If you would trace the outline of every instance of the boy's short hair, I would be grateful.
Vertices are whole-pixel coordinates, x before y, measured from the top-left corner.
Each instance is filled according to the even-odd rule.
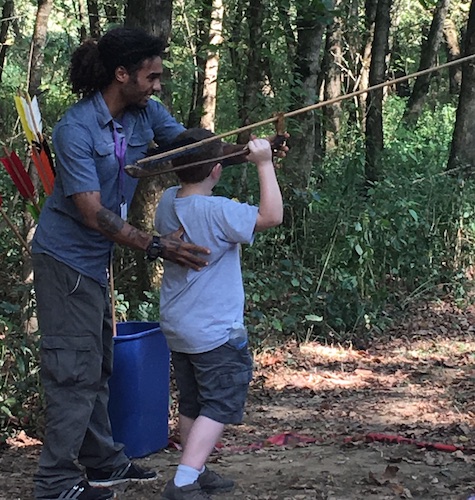
[[[222,156],[223,152],[223,143],[219,139],[190,150],[171,161],[174,167],[202,161]],[[219,162],[213,161],[200,165],[175,171],[179,180],[186,183],[197,183],[202,181],[208,177],[214,167]],[[182,146],[203,140],[216,135],[207,129],[191,128],[181,133],[174,142],[178,145],[176,147]]]

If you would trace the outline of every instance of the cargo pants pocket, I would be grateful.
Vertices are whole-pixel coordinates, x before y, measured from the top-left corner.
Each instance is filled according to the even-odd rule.
[[[41,340],[42,377],[47,380],[62,386],[71,386],[79,384],[88,386],[98,382],[100,378],[101,362],[94,363],[97,354],[91,348],[92,339],[87,337],[73,336],[45,336]]]

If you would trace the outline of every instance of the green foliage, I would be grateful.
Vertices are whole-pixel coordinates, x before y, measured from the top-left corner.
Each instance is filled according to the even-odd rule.
[[[342,103],[343,112],[339,146],[314,168],[307,189],[294,188],[289,170],[300,167],[287,161],[278,174],[285,201],[285,218],[283,226],[257,235],[254,245],[243,248],[243,274],[247,299],[246,312],[252,342],[258,347],[275,338],[319,339],[326,342],[362,341],[384,328],[389,318],[387,308],[404,307],[417,297],[435,295],[441,287],[465,299],[467,270],[473,263],[474,222],[473,185],[459,179],[457,171],[448,176],[445,171],[455,116],[455,104],[446,92],[446,78],[433,77],[427,106],[414,130],[403,129],[401,120],[406,102],[389,95],[384,106],[384,178],[368,187],[364,178],[364,137],[354,122],[358,113],[356,100]],[[38,384],[38,358],[37,337],[22,334],[26,299],[30,293],[22,275],[23,258],[21,247],[8,227],[0,219],[2,267],[0,273],[0,441],[21,426],[39,427],[42,413]],[[342,30],[352,31],[345,40],[343,70],[357,79],[360,58],[359,49],[365,39],[364,16],[351,16],[343,2],[340,13],[333,12],[331,1],[314,0],[304,9],[302,3],[269,1],[264,7],[262,59],[266,73],[265,90],[256,99],[255,117],[267,118],[277,111],[299,108],[305,96],[293,71],[296,58],[297,24],[302,22],[301,15],[317,12],[319,22],[330,22],[335,14],[345,13]],[[64,0],[54,2],[44,56],[40,102],[47,140],[56,121],[73,100],[67,81],[70,54],[77,45],[80,29],[75,2]],[[224,42],[220,50],[216,130],[221,133],[241,126],[240,111],[250,47],[248,20],[243,2],[228,1],[223,29]],[[19,15],[12,33],[0,90],[0,142],[18,151],[22,159],[27,159],[26,147],[12,99],[18,88],[26,89],[31,36],[37,4],[22,0],[15,3]],[[200,1],[175,5],[169,57],[163,64],[171,71],[171,80],[163,82],[170,87],[175,117],[186,123],[192,106],[192,84],[196,71],[193,57]],[[391,67],[410,72],[417,69],[421,41],[430,24],[435,1],[397,0],[394,11],[398,21],[392,26],[394,50],[391,54]],[[122,263],[131,279],[115,296],[118,320],[159,320],[159,290],[143,291],[147,300],[140,299],[130,253]],[[257,177],[254,167],[227,168],[217,193],[253,203],[259,202]],[[0,168],[0,183],[3,207],[22,230],[24,206],[5,171]],[[469,0],[455,4],[451,13],[459,30],[465,25]],[[260,135],[272,134],[272,126],[253,131]],[[350,77],[345,84],[349,93],[354,82]],[[288,120],[288,127],[298,127],[298,120]],[[120,5],[122,14],[123,1],[108,4]]]
[[[0,306],[0,371],[1,375],[0,380],[0,445],[9,436],[22,429],[37,435],[38,429],[42,427],[43,415],[39,378],[38,349],[38,340],[37,336],[26,335],[19,332],[8,318],[12,312],[18,312],[18,306],[3,302]]]
[[[356,140],[354,150],[328,158],[321,170],[321,176],[313,180],[307,192],[299,192],[287,186],[285,173],[279,172],[280,183],[283,188],[286,207],[284,226],[257,236],[254,245],[245,249],[243,256],[244,277],[247,294],[247,314],[255,341],[261,343],[270,335],[357,342],[385,327],[387,322],[386,307],[403,307],[417,297],[436,294],[442,282],[446,290],[464,294],[464,270],[472,265],[474,256],[469,242],[473,241],[475,225],[471,223],[473,210],[470,200],[474,194],[474,187],[445,172],[455,108],[449,105],[432,110],[423,115],[417,131],[409,132],[399,127],[402,106],[398,98],[387,101],[387,148],[384,160],[384,179],[369,187],[365,185],[361,146]],[[257,183],[249,170],[247,186],[251,186],[247,199],[256,201]]]
[[[333,342],[364,342],[386,326],[389,320],[387,309],[403,308],[418,297],[436,295],[441,288],[463,299],[467,286],[465,272],[474,262],[472,245],[475,235],[474,210],[470,201],[475,194],[473,185],[445,172],[456,108],[449,104],[425,111],[416,130],[408,132],[400,126],[404,103],[399,98],[388,98],[385,110],[386,151],[383,158],[384,178],[370,186],[365,184],[363,144],[355,131],[345,133],[356,140],[348,141],[324,162],[306,190],[294,189],[287,180],[287,169],[278,170],[278,176],[284,194],[285,216],[283,226],[256,235],[254,244],[243,248],[243,275],[246,293],[246,315],[252,340],[258,348],[273,338],[296,337],[301,340],[314,339]],[[226,168],[215,193],[258,204],[258,181],[255,167]],[[159,291],[146,292],[147,299],[128,309],[129,319],[159,320]]]
[[[125,295],[115,290],[116,304],[116,317],[118,321],[155,321],[159,320],[159,300],[160,294],[159,289],[143,292],[147,300],[136,300],[132,303],[125,299]]]

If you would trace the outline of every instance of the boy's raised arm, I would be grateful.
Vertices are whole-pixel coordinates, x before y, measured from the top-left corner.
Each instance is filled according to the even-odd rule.
[[[283,203],[280,188],[278,184],[272,159],[272,152],[270,142],[266,139],[253,139],[247,144],[251,153],[247,156],[248,161],[254,162],[257,166],[260,186],[260,201],[258,215],[255,228],[255,232],[262,231],[281,224],[283,219]]]

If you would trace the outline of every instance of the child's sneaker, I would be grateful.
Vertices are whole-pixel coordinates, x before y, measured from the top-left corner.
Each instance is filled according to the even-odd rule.
[[[162,500],[210,500],[211,498],[200,486],[197,480],[192,484],[181,487],[176,486],[173,479],[167,482],[165,489],[162,494]]]
[[[93,486],[106,486],[106,487],[115,485],[130,481],[137,482],[151,481],[157,479],[157,474],[153,471],[144,469],[132,463],[130,463],[125,466],[112,471],[93,469],[87,468],[86,473],[89,484]]]
[[[208,493],[229,491],[233,489],[234,485],[234,481],[228,478],[223,477],[217,473],[211,470],[206,467],[204,472],[200,474],[198,478],[198,482],[202,489]]]
[[[76,485],[68,489],[63,491],[57,496],[42,497],[41,500],[106,500],[114,498],[114,492],[107,488],[95,488],[89,485],[87,481],[83,480]]]

